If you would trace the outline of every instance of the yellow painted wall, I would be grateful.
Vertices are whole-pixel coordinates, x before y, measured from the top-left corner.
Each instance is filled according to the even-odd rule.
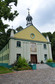
[[[6,61],[0,61],[0,63],[9,63],[9,60],[4,60]]]
[[[34,26],[30,26],[26,28],[19,32],[14,35],[15,38],[23,39],[28,40],[38,41],[47,42],[47,39],[37,30]],[[32,32],[33,33],[35,34],[35,38],[33,40],[30,36]]]

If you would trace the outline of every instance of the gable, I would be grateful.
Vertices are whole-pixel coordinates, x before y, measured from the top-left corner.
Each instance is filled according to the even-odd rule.
[[[14,35],[15,38],[20,39],[28,40],[39,41],[44,42],[48,42],[46,38],[33,26],[30,26],[26,28],[19,32]]]

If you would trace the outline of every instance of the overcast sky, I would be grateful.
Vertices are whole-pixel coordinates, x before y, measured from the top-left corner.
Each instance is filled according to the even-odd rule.
[[[10,27],[13,26],[14,29],[20,26],[22,26],[24,29],[26,26],[26,18],[28,14],[27,8],[31,9],[30,10],[30,14],[33,18],[33,25],[41,32],[54,32],[55,30],[55,0],[18,0],[18,3],[16,8],[13,4],[12,8],[12,12],[14,9],[18,11],[19,15],[15,18],[13,22],[9,21],[4,22],[7,23],[9,23]]]

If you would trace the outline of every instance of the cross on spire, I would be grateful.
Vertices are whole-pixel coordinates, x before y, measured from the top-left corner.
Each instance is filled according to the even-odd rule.
[[[26,17],[27,23],[26,25],[28,26],[33,25],[32,22],[32,16],[30,14],[30,9],[28,7],[27,11],[28,9],[28,16]]]
[[[30,9],[28,7],[27,11],[28,9],[28,14],[30,14]]]

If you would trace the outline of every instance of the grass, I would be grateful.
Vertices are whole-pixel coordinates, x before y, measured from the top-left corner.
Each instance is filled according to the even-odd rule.
[[[0,66],[0,74],[8,73],[13,72],[12,70],[4,67]]]

